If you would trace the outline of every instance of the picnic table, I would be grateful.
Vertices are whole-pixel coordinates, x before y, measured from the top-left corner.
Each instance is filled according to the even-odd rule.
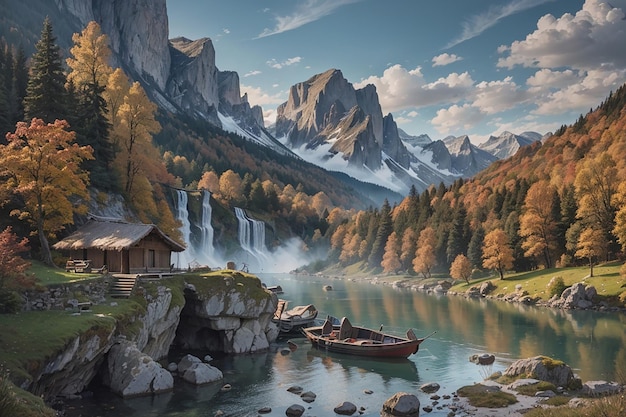
[[[85,273],[91,273],[92,270],[91,265],[91,260],[80,260],[74,259],[76,260],[68,260],[66,263],[66,272]]]

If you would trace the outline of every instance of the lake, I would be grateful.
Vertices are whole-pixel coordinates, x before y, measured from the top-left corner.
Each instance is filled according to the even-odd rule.
[[[329,353],[313,348],[303,337],[291,337],[298,347],[287,354],[287,338],[280,338],[266,353],[216,357],[212,364],[224,372],[224,381],[199,388],[178,381],[174,392],[153,397],[123,400],[105,392],[97,392],[92,399],[69,403],[68,417],[87,416],[119,417],[142,416],[195,416],[212,417],[221,412],[225,416],[258,416],[260,407],[269,407],[273,410],[266,416],[284,416],[289,405],[300,404],[306,408],[305,416],[335,416],[333,408],[346,400],[363,409],[363,417],[379,416],[383,402],[397,392],[408,392],[417,395],[423,406],[432,402],[418,387],[432,381],[440,384],[439,395],[452,394],[461,386],[479,382],[492,372],[502,371],[515,360],[543,354],[564,361],[584,380],[615,380],[616,370],[626,370],[626,316],[622,313],[606,313],[583,311],[565,311],[480,299],[468,299],[458,296],[435,296],[412,290],[363,282],[284,274],[258,274],[266,285],[281,285],[284,291],[280,297],[290,301],[290,307],[312,303],[319,309],[321,319],[328,314],[340,318],[347,315],[353,324],[376,328],[383,324],[385,332],[402,335],[411,327],[419,338],[437,332],[420,346],[420,350],[405,360],[366,359]],[[286,390],[295,384],[318,395],[310,405]],[[493,353],[497,360],[490,366],[476,365],[468,360],[472,354]],[[446,416],[449,411],[446,407],[423,415]],[[221,392],[222,385],[229,383],[232,390]],[[323,291],[324,285],[332,285],[332,291]]]

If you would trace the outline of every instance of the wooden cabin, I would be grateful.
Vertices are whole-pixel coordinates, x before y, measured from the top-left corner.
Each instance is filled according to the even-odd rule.
[[[52,246],[55,250],[69,251],[69,258],[68,265],[74,264],[81,265],[80,272],[90,272],[87,270],[101,270],[105,265],[108,272],[117,273],[130,273],[169,272],[171,268],[171,253],[184,251],[185,247],[170,238],[155,225],[120,221],[92,218],[73,233]],[[88,268],[82,267],[88,263]]]

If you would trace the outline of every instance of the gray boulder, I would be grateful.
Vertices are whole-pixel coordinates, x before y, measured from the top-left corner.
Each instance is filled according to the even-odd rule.
[[[557,386],[569,387],[579,385],[580,381],[574,374],[571,368],[562,362],[543,356],[536,356],[531,358],[517,360],[504,371],[504,376],[515,377],[522,376],[528,378],[534,378],[542,381],[546,381],[552,383]]]
[[[182,375],[182,378],[186,381],[198,385],[204,384],[217,381],[223,379],[223,375],[220,370],[208,364],[204,363],[194,363],[186,369]]]
[[[174,383],[172,375],[157,362],[147,355],[137,349],[135,345],[129,342],[121,342],[113,346],[110,350],[108,355],[107,366],[103,374],[104,383],[110,387],[111,391],[123,397],[127,397],[147,395],[173,390]]]
[[[415,395],[403,392],[400,392],[395,394],[384,403],[380,414],[383,417],[419,417],[420,407],[420,401]]]

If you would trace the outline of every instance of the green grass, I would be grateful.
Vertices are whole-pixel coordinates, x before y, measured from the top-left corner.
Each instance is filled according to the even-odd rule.
[[[85,337],[95,333],[109,334],[116,325],[117,320],[136,314],[144,308],[132,300],[116,300],[118,306],[112,306],[108,304],[96,305],[92,307],[92,312],[75,315],[68,311],[34,311],[0,315],[0,363],[12,373],[12,380],[29,379],[32,371],[36,370],[66,347],[69,342],[80,336]]]
[[[475,407],[498,408],[503,408],[518,402],[513,394],[503,392],[498,389],[499,388],[487,386],[479,384],[461,387],[457,392],[457,394],[462,397],[466,397],[471,405]]]
[[[626,278],[620,276],[619,271],[622,265],[621,263],[609,263],[594,267],[594,277],[589,277],[589,267],[553,268],[506,275],[504,280],[500,280],[498,276],[494,276],[471,280],[469,285],[463,281],[455,283],[450,291],[464,292],[471,287],[486,281],[490,281],[497,287],[490,295],[494,296],[511,294],[516,291],[516,285],[521,285],[523,291],[527,291],[530,297],[546,300],[550,298],[548,284],[553,277],[560,276],[567,287],[579,282],[584,282],[595,287],[599,296],[614,302],[618,295],[626,290]]]
[[[27,273],[35,276],[39,284],[46,285],[62,284],[82,281],[102,277],[101,274],[82,273],[66,272],[65,269],[57,267],[51,267],[44,264],[42,262],[33,260],[30,267],[27,272]]]

